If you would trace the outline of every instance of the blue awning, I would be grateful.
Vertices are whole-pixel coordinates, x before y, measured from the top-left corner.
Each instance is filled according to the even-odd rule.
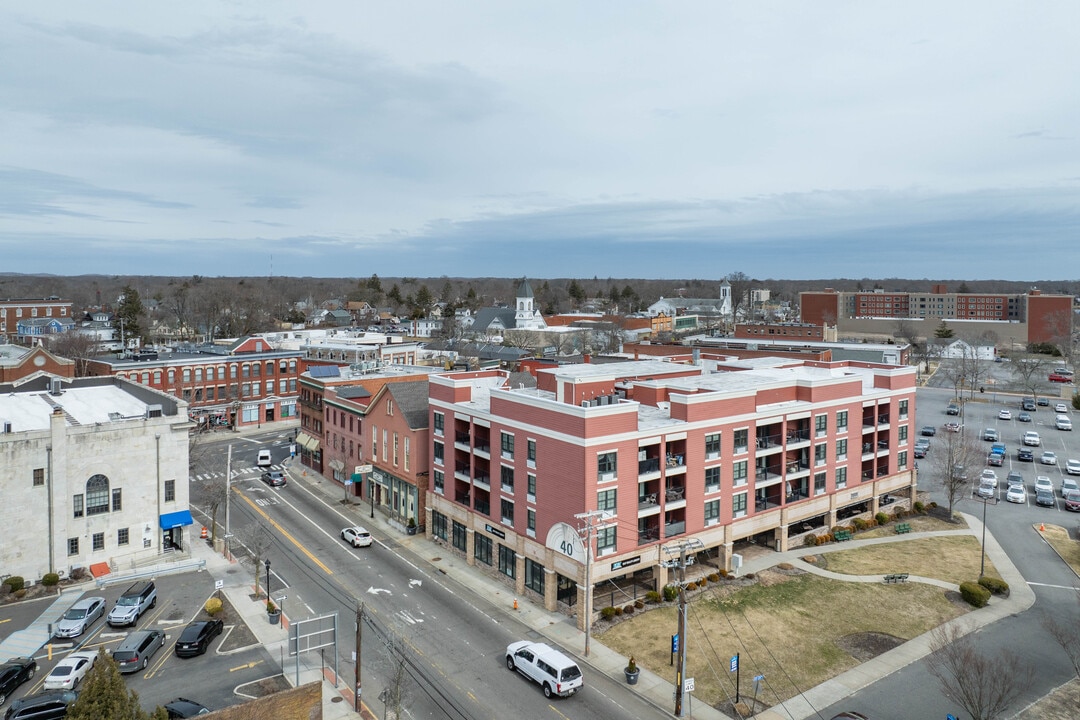
[[[161,529],[168,530],[178,527],[192,525],[194,522],[190,510],[184,510],[171,513],[163,514],[159,517]]]

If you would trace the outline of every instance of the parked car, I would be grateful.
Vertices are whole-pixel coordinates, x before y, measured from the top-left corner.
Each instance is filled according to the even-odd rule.
[[[165,704],[164,707],[170,720],[190,718],[210,713],[208,708],[197,702],[184,698],[178,698]]]
[[[998,481],[997,477],[996,472],[991,469],[987,468],[982,471],[980,478],[980,482],[991,482],[994,488],[996,488]]]
[[[1022,485],[1024,483],[1022,474],[1017,471],[1010,471],[1007,476],[1006,481],[1007,485],[1012,486],[1017,484]]]
[[[53,690],[41,692],[14,700],[4,716],[5,720],[59,720],[67,716],[67,707],[77,699],[78,692],[69,690]]]
[[[1057,403],[1054,407],[1055,413],[1068,414],[1069,410],[1065,403]]]
[[[262,449],[258,451],[256,465],[260,467],[269,467],[272,463],[272,458],[271,451],[267,449]]]
[[[1017,452],[1017,460],[1025,462],[1033,462],[1033,452],[1030,448],[1026,447],[1020,447]]]
[[[117,663],[121,673],[135,672],[146,668],[151,657],[164,646],[165,638],[163,633],[157,630],[143,630],[130,633],[112,653],[112,657]]]
[[[960,406],[954,402],[950,402],[947,406],[946,410],[946,414],[951,415],[960,415]]]
[[[564,697],[571,695],[578,691],[583,685],[582,674],[576,663],[561,652],[545,644],[523,640],[512,643],[507,647],[505,657],[506,665],[509,670],[518,672],[542,686],[545,697],[559,696]]]
[[[914,457],[918,459],[925,458],[927,454],[929,447],[928,445],[921,445],[917,444],[914,446],[913,453]]]
[[[181,633],[175,647],[175,652],[178,657],[191,657],[205,653],[213,639],[222,633],[224,623],[220,620],[190,622]]]
[[[1073,381],[1072,375],[1068,375],[1056,372],[1048,374],[1048,379],[1050,382],[1069,383]]]
[[[1020,412],[1017,417],[1017,420],[1020,422],[1028,423],[1032,422],[1032,416],[1027,412]]]
[[[1066,463],[1066,470],[1067,474],[1072,475],[1080,475],[1080,460],[1073,459],[1069,459]]]
[[[1053,507],[1057,504],[1053,493],[1045,490],[1036,490],[1036,504],[1040,506],[1049,507]]]
[[[1049,403],[1049,398],[1045,397],[1039,397],[1036,401],[1038,406],[1049,406],[1050,402]]]
[[[1013,484],[1008,487],[1006,494],[1006,501],[1013,503],[1024,503],[1026,500],[1026,491],[1022,485],[1018,484]]]
[[[927,437],[934,437],[936,434],[936,428],[933,426],[923,426],[920,431],[921,435]]]
[[[1071,491],[1065,494],[1064,501],[1065,509],[1074,512],[1080,512],[1080,491]]]
[[[141,581],[133,584],[120,596],[108,615],[107,622],[110,626],[133,626],[145,611],[156,606],[156,584],[152,581]]]
[[[77,688],[85,676],[93,666],[97,658],[97,651],[80,651],[72,653],[60,661],[45,678],[43,685],[45,690],[73,690]]]
[[[1012,420],[1012,415],[1011,411],[1006,409],[999,410],[998,418],[1004,420]]]
[[[373,540],[369,532],[363,526],[355,526],[342,529],[341,534],[341,538],[350,544],[355,548],[362,547],[366,547],[372,545]]]
[[[994,497],[996,490],[996,485],[994,482],[987,480],[982,480],[977,490],[977,494],[979,497],[988,498]]]
[[[1057,430],[1072,431],[1072,422],[1068,415],[1062,414],[1057,414],[1055,421],[1055,426]]]
[[[1007,448],[1005,443],[999,442],[995,442],[991,447],[990,453],[997,453],[1003,455],[1003,456],[1007,454]]]
[[[1021,409],[1025,411],[1031,412],[1035,412],[1037,409],[1035,400],[1032,398],[1024,398],[1021,403]]]
[[[284,487],[287,482],[286,476],[284,472],[280,470],[270,470],[262,473],[261,478],[263,482],[272,487]]]
[[[1057,461],[1056,454],[1052,451],[1044,451],[1040,457],[1040,463],[1046,465],[1056,465]]]
[[[3,706],[7,699],[15,689],[25,682],[32,679],[35,675],[37,670],[36,660],[28,657],[14,657],[0,664],[0,706]]]
[[[59,620],[54,630],[55,636],[59,638],[71,638],[80,636],[98,619],[104,615],[105,603],[105,598],[96,596],[84,598],[75,603]]]
[[[1037,447],[1041,445],[1041,439],[1038,432],[1034,431],[1029,431],[1023,434],[1022,442],[1026,446]]]
[[[987,465],[999,467],[1004,465],[1004,455],[1000,453],[996,452],[991,452],[987,458]]]
[[[1067,476],[1062,479],[1060,490],[1063,498],[1069,491],[1080,491],[1080,485],[1078,485],[1077,481]]]
[[[993,428],[986,428],[983,433],[983,440],[988,441],[997,442],[999,439],[999,434],[997,430]]]
[[[961,425],[956,422],[949,422],[944,425],[945,431],[957,433],[961,431]]]
[[[1035,490],[1045,490],[1053,493],[1053,486],[1049,476],[1037,476],[1035,482]]]

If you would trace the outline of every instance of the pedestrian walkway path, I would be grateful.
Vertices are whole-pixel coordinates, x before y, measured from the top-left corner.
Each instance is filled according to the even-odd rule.
[[[84,592],[84,586],[65,588],[46,609],[25,629],[13,632],[0,643],[0,660],[16,657],[33,657],[51,640],[50,626],[74,604]]]

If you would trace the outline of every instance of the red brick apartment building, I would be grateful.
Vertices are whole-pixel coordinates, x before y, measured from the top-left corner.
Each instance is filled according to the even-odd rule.
[[[910,504],[917,483],[914,467],[915,369],[853,362],[779,361],[769,367],[746,369],[735,364],[710,374],[701,366],[653,360],[600,364],[579,364],[537,369],[537,388],[511,388],[505,371],[442,373],[430,377],[431,475],[427,534],[474,565],[487,566],[520,594],[554,610],[587,602],[586,565],[592,585],[661,587],[667,580],[664,546],[690,537],[701,542],[711,562],[730,570],[737,543],[750,540],[785,551],[794,536],[832,526],[840,520],[876,512],[883,495],[891,494]],[[578,514],[605,511],[585,548]],[[586,613],[578,612],[578,626],[584,629]]]
[[[0,299],[0,335],[5,335],[12,339],[16,338],[18,322],[30,319],[72,319],[72,305],[70,301],[62,300],[58,297],[53,296],[46,298],[16,298]]]
[[[938,284],[928,293],[888,292],[843,292],[830,289],[800,293],[801,319],[803,323],[836,325],[839,331],[873,331],[872,322],[877,321],[879,332],[891,332],[896,319],[904,318],[914,320],[922,336],[929,336],[941,321],[963,321],[976,331],[993,330],[1004,340],[1008,338],[1027,343],[1053,342],[1055,338],[1068,337],[1072,328],[1073,298],[1068,295],[1045,295],[1036,289],[1024,294],[990,293],[949,293],[944,285]]]
[[[301,362],[298,351],[274,351],[262,337],[248,337],[226,346],[211,346],[199,352],[146,352],[120,358],[100,357],[87,361],[87,374],[91,376],[117,376],[179,397],[189,403],[189,412],[193,420],[208,427],[221,426],[243,427],[295,418]]]

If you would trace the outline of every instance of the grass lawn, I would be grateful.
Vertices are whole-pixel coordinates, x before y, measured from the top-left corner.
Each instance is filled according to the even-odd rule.
[[[1044,525],[1045,530],[1040,533],[1043,537],[1071,567],[1075,573],[1080,574],[1080,542],[1070,539],[1065,528],[1054,525]],[[1038,524],[1034,528],[1038,530]]]
[[[962,518],[953,524],[940,519],[928,516],[912,515],[904,518],[901,522],[907,522],[911,527],[913,532],[921,532],[951,530],[964,530],[968,528],[967,524]],[[890,523],[887,525],[856,533],[854,538],[861,539],[896,536],[896,523]]]
[[[893,573],[906,573],[943,580],[957,584],[978,579],[980,567],[980,544],[978,539],[972,536],[924,538],[879,545],[874,545],[824,554],[827,569],[834,572],[857,575],[869,575]],[[994,577],[1000,577],[988,558],[986,564],[986,575]]]
[[[741,587],[714,584],[691,600],[688,616],[687,677],[695,677],[694,701],[714,705],[734,698],[734,674],[728,671],[731,656],[741,652],[741,690],[744,697],[753,693],[752,677],[760,673],[766,677],[759,700],[771,706],[861,663],[837,644],[851,634],[870,632],[883,633],[908,640],[964,612],[964,608],[947,600],[942,589],[918,584],[893,585],[839,582],[809,574],[787,575],[772,571],[757,574],[758,584]],[[633,619],[615,625],[602,634],[602,642],[625,656],[634,655],[639,665],[673,682],[675,670],[669,665],[671,637],[677,630],[677,612],[674,602],[662,608],[635,615]]]

